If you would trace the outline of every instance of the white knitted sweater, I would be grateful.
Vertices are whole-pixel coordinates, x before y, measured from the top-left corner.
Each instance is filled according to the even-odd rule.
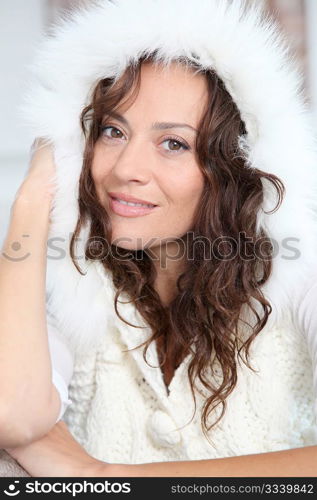
[[[209,434],[211,445],[202,433],[200,419],[201,407],[207,394],[201,385],[202,395],[197,393],[197,410],[193,420],[194,403],[189,386],[187,371],[190,354],[178,367],[169,387],[168,395],[158,363],[156,349],[152,342],[147,355],[148,366],[143,359],[142,348],[125,352],[142,343],[150,334],[150,329],[135,329],[124,323],[114,314],[105,331],[99,347],[77,357],[74,374],[70,389],[70,396],[73,402],[66,413],[65,419],[74,435],[91,454],[97,458],[111,463],[142,463],[158,461],[207,459],[280,450],[308,445],[317,444],[314,404],[312,365],[304,337],[292,324],[291,315],[285,317],[280,327],[264,328],[253,343],[250,365],[258,371],[254,373],[242,363],[238,366],[238,384],[229,398],[225,415]],[[120,312],[130,323],[145,326],[144,322],[134,306],[130,304],[120,305]],[[103,277],[105,284],[104,292],[109,301],[110,289],[107,279]]]

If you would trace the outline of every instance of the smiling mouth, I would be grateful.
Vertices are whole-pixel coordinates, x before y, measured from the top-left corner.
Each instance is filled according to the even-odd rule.
[[[140,203],[134,202],[130,202],[117,198],[110,196],[111,199],[116,201],[123,205],[138,207],[142,207],[153,208],[157,206],[158,205],[150,204]]]
[[[117,215],[125,217],[136,217],[146,215],[151,213],[159,207],[156,205],[152,205],[130,202],[125,202],[127,201],[116,199],[118,198],[109,197],[110,201],[110,210]]]

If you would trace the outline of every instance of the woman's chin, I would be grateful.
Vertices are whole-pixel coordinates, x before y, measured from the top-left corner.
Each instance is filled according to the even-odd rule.
[[[111,245],[115,246],[121,249],[135,251],[140,250],[144,250],[150,247],[156,246],[160,243],[160,238],[154,237],[151,235],[148,236],[144,234],[140,233],[136,233],[130,234],[127,232],[123,235],[122,233],[118,234],[117,232],[113,231],[111,241]]]
[[[120,250],[125,251],[133,251],[142,250],[147,246],[143,244],[143,242],[142,238],[138,238],[123,237],[119,238],[113,238],[110,245],[115,246],[120,252]]]

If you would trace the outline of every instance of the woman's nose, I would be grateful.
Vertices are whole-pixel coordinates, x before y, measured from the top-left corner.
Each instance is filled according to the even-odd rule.
[[[122,181],[132,181],[132,180],[145,183],[151,178],[151,153],[148,146],[140,139],[135,138],[130,140],[121,150],[113,166],[113,173]]]

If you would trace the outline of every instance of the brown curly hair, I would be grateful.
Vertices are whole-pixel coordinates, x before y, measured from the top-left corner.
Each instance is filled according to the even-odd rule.
[[[198,379],[206,395],[202,409],[201,422],[205,436],[219,421],[225,413],[226,399],[236,386],[238,356],[252,370],[249,360],[249,351],[251,343],[265,325],[272,308],[260,288],[270,277],[272,270],[272,247],[270,238],[258,224],[257,216],[263,201],[263,179],[272,184],[277,194],[277,204],[270,213],[278,209],[283,199],[285,189],[281,180],[273,175],[249,166],[247,156],[241,145],[247,136],[246,127],[234,102],[223,82],[213,70],[203,69],[189,58],[179,58],[173,60],[191,67],[195,72],[203,72],[207,82],[209,99],[200,122],[195,146],[198,163],[204,175],[204,188],[191,233],[185,238],[187,255],[194,256],[185,270],[177,279],[177,294],[169,304],[164,306],[154,287],[156,271],[146,249],[126,251],[124,259],[121,250],[111,243],[111,229],[110,218],[98,199],[91,173],[94,146],[101,133],[102,120],[128,98],[135,96],[139,89],[141,64],[146,62],[159,64],[152,52],[129,64],[119,79],[106,78],[99,81],[93,91],[90,104],[81,112],[81,124],[86,142],[83,165],[79,183],[79,217],[70,244],[70,252],[74,265],[82,273],[75,260],[75,240],[84,224],[89,220],[89,243],[85,249],[85,260],[96,260],[93,242],[106,241],[112,249],[101,260],[105,270],[111,274],[116,291],[114,308],[120,319],[131,326],[119,313],[117,305],[120,294],[125,292],[151,329],[152,336],[138,348],[144,345],[143,355],[145,362],[148,346],[152,341],[156,341],[161,367],[176,369],[187,354],[192,355],[188,368],[188,375],[196,409],[195,389],[201,392],[196,383]],[[224,249],[232,249],[232,243],[237,251],[229,260],[217,251],[207,260],[204,254],[206,241],[213,242],[220,239]],[[241,319],[241,313],[246,306],[256,320],[253,324]],[[253,241],[268,241],[266,249],[260,258]],[[241,256],[241,234],[246,237],[248,258]],[[221,411],[209,426],[207,421],[219,404]],[[241,331],[242,323],[250,327],[248,336],[242,340]],[[221,377],[216,378],[220,368]],[[260,305],[261,314],[255,304]]]

